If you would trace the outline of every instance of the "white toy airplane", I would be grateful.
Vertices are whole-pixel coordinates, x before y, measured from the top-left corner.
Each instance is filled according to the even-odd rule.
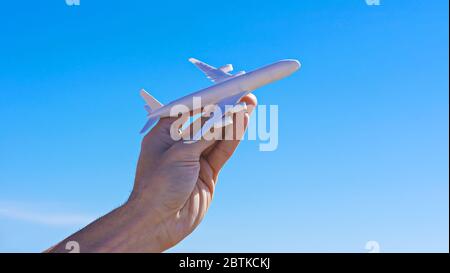
[[[190,111],[197,110],[207,105],[218,105],[221,115],[212,115],[194,136],[192,141],[196,141],[213,127],[218,128],[225,126],[232,123],[231,115],[236,112],[246,109],[245,103],[238,103],[240,99],[256,89],[270,83],[281,79],[290,75],[301,67],[299,61],[291,59],[282,60],[248,73],[241,71],[233,75],[229,73],[233,70],[232,64],[228,64],[218,68],[213,67],[191,57],[189,61],[195,65],[215,84],[212,86],[193,93],[171,102],[166,105],[162,104],[143,89],[141,90],[140,94],[146,102],[145,108],[148,113],[148,121],[140,132],[143,133],[146,131],[161,118],[170,116],[171,108],[176,105],[185,105]],[[201,97],[201,106],[196,106],[193,105],[194,97]]]

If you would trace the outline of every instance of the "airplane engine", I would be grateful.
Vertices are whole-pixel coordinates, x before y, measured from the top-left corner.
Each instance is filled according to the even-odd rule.
[[[220,67],[219,70],[220,70],[226,73],[229,72],[233,71],[233,67],[232,64],[227,64],[225,65]]]
[[[237,73],[232,76],[235,77],[242,75],[246,73],[245,71],[241,71],[237,72]]]

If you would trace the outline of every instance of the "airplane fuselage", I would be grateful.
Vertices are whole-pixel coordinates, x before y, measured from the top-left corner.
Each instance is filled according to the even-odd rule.
[[[282,60],[255,70],[226,80],[209,87],[205,88],[173,101],[154,111],[148,116],[149,118],[160,117],[170,117],[172,107],[179,105],[183,105],[187,107],[189,111],[196,110],[207,105],[213,105],[226,98],[247,91],[252,91],[258,88],[288,76],[300,68],[300,63],[296,60],[286,59],[288,60]],[[201,105],[194,105],[194,97],[201,97]]]

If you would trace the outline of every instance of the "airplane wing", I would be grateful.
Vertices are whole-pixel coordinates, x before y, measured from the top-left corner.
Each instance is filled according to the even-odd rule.
[[[218,109],[220,116],[215,112],[205,123],[194,135],[192,140],[185,141],[185,143],[190,143],[198,141],[205,134],[213,127],[218,128],[224,127],[229,125],[233,123],[230,114],[238,112],[247,109],[245,102],[239,103],[240,99],[250,93],[249,91],[245,91],[224,99],[217,104]],[[225,106],[234,106],[229,108]]]
[[[219,68],[216,68],[200,61],[194,58],[189,58],[189,61],[195,65],[206,75],[208,79],[215,83],[218,83],[225,80],[230,78],[234,76],[227,72],[229,72],[233,70],[233,68],[231,64],[229,64]]]

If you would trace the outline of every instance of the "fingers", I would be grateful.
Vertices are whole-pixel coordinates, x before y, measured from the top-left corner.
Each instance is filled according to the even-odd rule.
[[[201,155],[205,150],[216,142],[214,139],[210,140],[204,139],[206,138],[202,138],[198,141],[193,143],[187,143],[183,141],[179,141],[172,145],[172,146],[167,152],[174,161],[199,161]]]
[[[209,119],[204,117],[200,117],[193,122],[186,128],[181,132],[180,137],[183,139],[175,142],[169,150],[170,156],[176,160],[193,161],[199,161],[200,156],[203,152],[214,144],[215,140],[211,137],[209,137],[212,133],[211,131],[207,132],[200,140],[193,142],[187,142],[183,140],[192,140],[193,135],[204,126],[204,123]],[[190,115],[194,116],[202,111],[198,110],[196,113],[191,111]]]
[[[192,143],[187,143],[173,138],[176,130],[180,129],[182,124],[186,122],[189,116],[183,118],[182,122],[178,122],[181,118],[162,118],[158,123],[145,137],[143,143],[147,142],[151,142],[153,146],[158,146],[158,153],[169,152],[174,159],[181,160],[198,160],[202,154],[207,155],[207,159],[211,163],[214,170],[218,171],[231,156],[242,138],[248,123],[249,114],[251,114],[257,103],[256,97],[251,93],[240,100],[246,103],[248,113],[240,112],[233,115],[233,130],[225,130],[225,140],[216,141],[214,137],[203,136],[199,141]],[[198,124],[198,120],[183,131],[181,136],[184,138],[189,137],[195,131],[194,124]],[[205,118],[201,118],[200,128],[206,120]],[[177,121],[178,126],[171,126]],[[213,132],[208,132],[207,135],[215,133],[213,129]],[[222,127],[219,131],[223,131]],[[218,143],[213,146],[216,142]]]
[[[257,105],[257,98],[253,94],[249,94],[242,98],[240,102],[245,102],[247,105],[248,113],[239,112],[234,115],[233,131],[228,131],[233,134],[232,138],[225,136],[225,140],[216,141],[218,142],[211,148],[206,156],[209,163],[216,173],[220,171],[220,170],[226,162],[232,155],[240,142],[244,134],[247,127],[249,118],[251,114]],[[243,120],[244,124],[240,126],[237,115],[244,115]]]

